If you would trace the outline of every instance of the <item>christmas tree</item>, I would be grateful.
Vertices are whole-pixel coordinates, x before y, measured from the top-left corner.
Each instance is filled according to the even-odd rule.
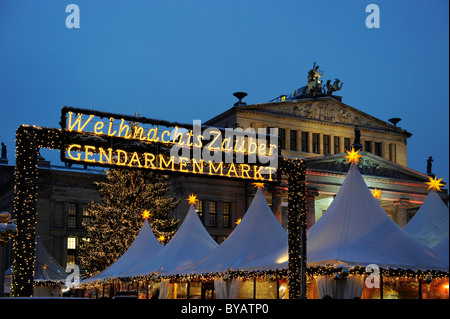
[[[121,256],[133,242],[142,226],[142,215],[144,211],[150,211],[148,221],[156,237],[166,243],[175,234],[179,221],[169,215],[170,211],[176,207],[179,201],[169,195],[170,185],[167,176],[159,173],[139,170],[110,169],[106,174],[106,181],[96,183],[102,199],[102,203],[91,202],[86,208],[91,220],[82,224],[87,231],[87,235],[80,245],[79,254],[80,262],[87,276],[91,276],[105,269]]]

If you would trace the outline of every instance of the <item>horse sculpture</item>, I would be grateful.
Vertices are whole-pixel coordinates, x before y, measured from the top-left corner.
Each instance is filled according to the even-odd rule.
[[[331,80],[327,80],[326,84],[325,86],[327,90],[326,94],[331,95],[333,92],[341,90],[343,83],[341,83],[339,79],[336,78],[333,84],[331,84]]]

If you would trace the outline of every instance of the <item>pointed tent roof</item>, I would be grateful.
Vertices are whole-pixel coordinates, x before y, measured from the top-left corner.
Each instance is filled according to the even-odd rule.
[[[82,284],[110,278],[119,278],[122,273],[126,272],[140,264],[147,258],[153,256],[162,249],[162,245],[157,240],[146,218],[144,222],[139,233],[132,244],[123,255],[107,268],[98,274],[82,281]]]
[[[202,259],[190,265],[177,274],[186,274],[219,273],[238,267],[243,267],[255,260],[261,258],[286,246],[288,240],[287,233],[278,221],[264,198],[262,188],[259,188],[249,208],[239,224],[226,240]]]
[[[356,165],[352,164],[346,177],[337,195],[325,213],[308,231],[307,249],[309,266],[319,266],[343,264],[350,266],[360,266],[364,267],[370,264],[376,264],[380,267],[417,270],[443,270],[447,268],[441,263],[440,259],[432,249],[424,245],[401,228],[385,213],[366,185]]]
[[[128,277],[149,275],[156,272],[160,274],[178,270],[186,266],[203,257],[218,246],[207,231],[200,220],[193,204],[190,205],[189,211],[175,235],[165,247],[152,257],[148,256],[145,261],[139,266],[123,274],[122,277]]]
[[[40,237],[41,236],[36,236],[36,248],[35,255],[36,257],[34,271],[34,281],[57,281],[64,282],[68,275],[64,269],[60,266],[48,252],[45,247]]]
[[[416,238],[428,247],[432,247],[444,239],[444,238],[449,236],[449,208],[444,203],[437,192],[431,191],[420,208],[404,229],[406,231]]]

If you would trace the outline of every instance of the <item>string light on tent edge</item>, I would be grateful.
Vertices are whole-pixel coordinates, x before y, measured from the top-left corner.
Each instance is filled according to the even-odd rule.
[[[433,177],[435,178],[431,177],[427,177],[429,178],[429,182],[424,182],[429,186],[427,190],[431,190],[430,189],[440,192],[441,192],[441,187],[444,186],[445,186],[445,184],[441,182],[443,178],[439,179],[438,180],[436,176]]]
[[[346,151],[348,155],[344,156],[344,158],[347,158],[347,164],[352,163],[358,163],[360,157],[364,157],[362,156],[364,155],[358,154],[360,150],[355,151],[354,147],[353,146],[351,151],[346,150]]]
[[[242,219],[240,218],[236,220],[235,224],[238,225],[241,223]]]
[[[192,193],[193,194],[189,195],[188,199],[186,200],[188,200],[188,204],[192,204],[194,205],[196,204],[197,196]]]

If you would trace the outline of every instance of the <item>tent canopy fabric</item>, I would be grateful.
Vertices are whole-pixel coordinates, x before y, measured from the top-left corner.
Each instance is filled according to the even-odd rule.
[[[431,191],[420,208],[404,229],[406,231],[415,237],[428,247],[432,247],[444,239],[444,238],[449,236],[449,208],[444,203],[437,192]]]
[[[60,266],[48,252],[45,247],[40,237],[41,236],[36,236],[36,245],[35,258],[36,256],[34,271],[34,281],[44,281],[42,282],[50,281],[65,282],[68,275],[64,269]]]
[[[183,275],[194,274],[219,273],[225,272],[230,269],[234,269],[248,266],[257,259],[265,257],[272,252],[275,252],[286,247],[288,241],[287,237],[287,233],[278,221],[266,201],[261,187],[259,188],[250,206],[239,224],[225,241],[203,258],[176,273]]]
[[[440,256],[442,260],[446,263],[447,267],[449,266],[449,236],[445,237],[447,238],[442,239],[439,243],[432,247],[435,252]]]
[[[419,270],[446,270],[446,266],[441,263],[440,259],[432,249],[424,245],[397,225],[383,210],[366,185],[356,165],[352,164],[346,177],[337,195],[325,213],[308,231],[307,249],[309,266],[321,266],[341,264],[349,266],[360,266],[365,267],[370,264],[375,264],[383,268]]]
[[[172,271],[176,271],[198,260],[206,255],[218,245],[207,231],[200,220],[193,204],[191,204],[188,213],[174,236],[167,245],[162,248],[158,253],[153,256],[148,256],[144,262],[139,267],[135,267],[121,276],[123,277],[129,277],[150,275],[153,273],[163,274]]]
[[[162,249],[162,245],[157,240],[149,224],[147,219],[145,219],[140,231],[131,245],[123,255],[107,268],[98,274],[92,277],[83,280],[82,284],[110,278],[115,278],[120,277],[123,273],[143,263],[146,258],[154,256],[159,251]]]

